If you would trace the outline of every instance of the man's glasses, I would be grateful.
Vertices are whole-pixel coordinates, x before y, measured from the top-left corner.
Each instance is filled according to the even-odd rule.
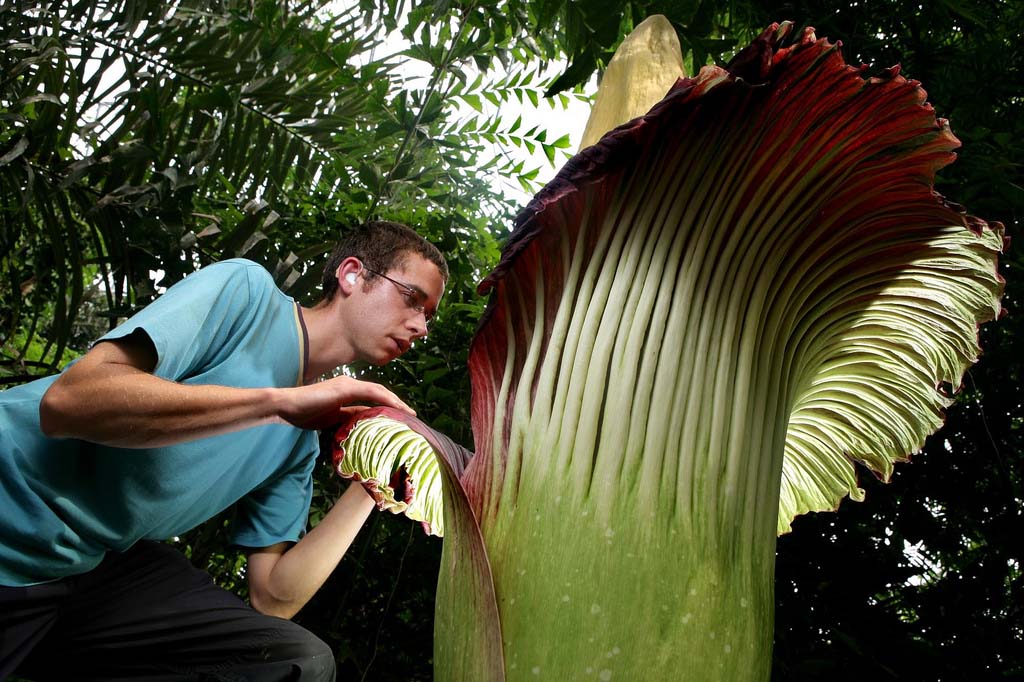
[[[427,296],[424,292],[412,286],[396,280],[369,268],[364,263],[363,268],[367,271],[388,281],[395,285],[405,300],[407,306],[416,312],[424,315],[425,322],[429,325],[433,317],[433,312],[427,312],[425,305]]]

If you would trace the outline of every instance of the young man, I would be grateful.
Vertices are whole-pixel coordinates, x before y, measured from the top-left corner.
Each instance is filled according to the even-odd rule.
[[[340,243],[325,268],[323,301],[304,309],[277,289],[266,271],[247,260],[224,261],[192,274],[105,337],[62,374],[0,393],[0,680],[14,671],[33,679],[101,679],[334,680],[334,658],[327,645],[289,621],[334,570],[374,505],[359,485],[350,486],[316,528],[305,535],[318,437],[312,429],[336,423],[342,412],[370,403],[410,409],[386,388],[346,377],[315,381],[326,372],[357,359],[379,364],[394,360],[425,334],[447,280],[447,267],[439,251],[403,225],[379,222],[366,225]],[[247,549],[251,608],[220,588],[162,540],[178,535],[237,502],[232,541]]]

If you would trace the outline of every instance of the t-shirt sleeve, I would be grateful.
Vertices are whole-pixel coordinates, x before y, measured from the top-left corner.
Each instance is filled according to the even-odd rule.
[[[254,269],[259,269],[259,265],[241,260],[231,260],[208,266],[186,277],[149,305],[100,339],[102,341],[124,338],[140,330],[151,339],[158,355],[158,361],[153,373],[162,378],[178,381],[198,374],[232,352],[242,338],[253,313],[253,291]]]
[[[305,449],[306,454],[297,458],[295,465],[242,498],[237,505],[230,533],[232,544],[240,547],[253,548],[266,547],[279,542],[299,540],[304,534],[307,525],[313,488],[312,475],[316,459],[316,451],[308,452],[308,440],[302,439],[298,447]]]

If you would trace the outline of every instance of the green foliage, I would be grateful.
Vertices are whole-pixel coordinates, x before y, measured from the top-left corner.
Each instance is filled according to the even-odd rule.
[[[227,3],[214,12],[202,2],[107,2],[46,5],[22,1],[2,9],[3,79],[0,83],[0,255],[3,361],[9,372],[50,373],[67,361],[75,323],[85,312],[105,319],[109,327],[150,300],[154,294],[205,263],[240,255],[264,264],[287,292],[308,303],[314,295],[319,261],[343,228],[374,216],[433,222],[435,235],[454,231],[466,246],[448,249],[453,258],[478,248],[483,258],[494,258],[493,239],[484,227],[506,223],[513,208],[495,191],[481,167],[509,173],[510,165],[478,162],[484,144],[491,140],[541,146],[551,158],[567,141],[547,141],[538,129],[521,135],[501,128],[492,112],[462,120],[458,106],[482,98],[494,104],[536,95],[535,72],[525,71],[526,53],[515,49],[519,76],[492,78],[484,69],[513,59],[509,44],[522,27],[496,6],[422,5],[401,19],[398,6],[351,8],[335,16],[321,16],[305,5],[275,2]],[[399,54],[381,54],[378,24],[399,27],[413,42]],[[96,286],[107,305],[85,311],[87,287]],[[428,69],[424,78],[409,80],[405,71],[416,61]],[[519,182],[529,182],[531,171],[520,169]]]

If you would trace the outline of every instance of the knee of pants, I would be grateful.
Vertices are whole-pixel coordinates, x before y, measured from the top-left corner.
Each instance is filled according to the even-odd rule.
[[[307,636],[296,653],[294,664],[299,668],[299,679],[303,682],[334,682],[336,675],[335,656],[331,648],[324,642],[313,634],[306,631]]]

